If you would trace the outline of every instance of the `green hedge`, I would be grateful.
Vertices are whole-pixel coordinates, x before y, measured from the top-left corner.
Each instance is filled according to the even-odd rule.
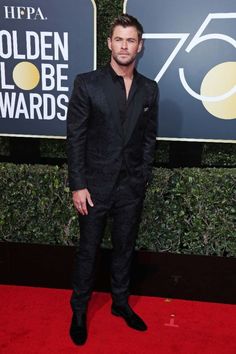
[[[204,143],[201,161],[201,167],[236,167],[236,144],[230,143]],[[40,156],[43,158],[59,158],[66,159],[65,147],[65,143],[66,144],[64,139],[38,139],[40,146]],[[167,167],[170,162],[170,146],[171,142],[165,141],[158,141],[156,152],[156,156],[155,163],[157,166],[165,164]],[[10,156],[9,145],[12,138],[8,137],[0,137],[0,155],[5,156]]]
[[[214,167],[221,166],[236,166],[236,144],[230,143],[205,143],[203,146],[202,162],[202,166],[206,165],[211,166],[216,166]]]
[[[226,256],[236,256],[236,234],[235,229],[236,207],[236,169],[206,169],[188,168],[171,170],[167,169],[157,168],[154,172],[153,180],[147,192],[137,248],[178,253]],[[13,241],[29,243],[38,243],[72,245],[77,243],[79,235],[77,216],[71,202],[71,195],[67,186],[67,169],[65,165],[61,168],[55,166],[0,164],[0,176],[1,180],[0,193],[0,241]],[[102,244],[106,247],[110,247],[109,226]]]

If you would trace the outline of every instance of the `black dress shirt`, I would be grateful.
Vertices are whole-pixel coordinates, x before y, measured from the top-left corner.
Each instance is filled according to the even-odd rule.
[[[123,77],[118,75],[113,69],[109,63],[108,65],[109,71],[111,75],[113,83],[114,83],[114,93],[116,97],[118,106],[121,123],[122,127],[124,127],[124,123],[126,119],[130,119],[127,115],[128,109],[131,102],[130,97],[131,99],[134,89],[135,85],[135,81],[137,77],[137,72],[135,69],[134,72],[133,78],[128,97],[128,99],[126,95],[126,90],[125,86],[124,79]],[[126,165],[124,158],[123,158],[120,172],[117,183],[121,183],[120,182],[128,177],[128,173]]]
[[[128,108],[130,104],[130,98],[134,89],[134,83],[136,79],[136,70],[134,70],[134,74],[131,86],[128,97],[127,99],[126,95],[126,91],[125,87],[124,78],[121,76],[117,75],[117,74],[113,69],[109,63],[109,69],[114,85],[114,90],[117,101],[120,114],[121,123],[123,127],[123,125],[126,119],[128,119],[127,114]]]

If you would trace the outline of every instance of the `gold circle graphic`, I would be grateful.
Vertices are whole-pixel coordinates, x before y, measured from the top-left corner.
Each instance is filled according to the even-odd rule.
[[[233,88],[236,84],[236,62],[225,62],[215,66],[207,73],[202,82],[200,91],[202,96],[220,96],[226,93]],[[207,111],[217,118],[224,119],[236,119],[236,93],[223,100],[215,102],[211,102],[203,101],[202,102]]]
[[[16,85],[20,88],[24,90],[31,90],[35,88],[38,84],[40,79],[40,74],[38,69],[34,64],[25,61],[25,62],[18,63],[15,67],[13,71],[13,79]]]

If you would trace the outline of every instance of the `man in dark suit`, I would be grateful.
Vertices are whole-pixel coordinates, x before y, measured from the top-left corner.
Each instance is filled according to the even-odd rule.
[[[135,60],[137,55],[142,49],[142,38],[143,28],[136,18],[129,15],[123,14],[113,21],[108,40],[108,46],[111,52],[111,62],[105,67],[76,77],[73,92],[69,105],[67,121],[68,125],[68,158],[69,182],[73,197],[73,203],[79,214],[80,234],[79,246],[75,259],[75,268],[73,278],[73,290],[71,301],[73,313],[70,331],[70,335],[74,343],[78,345],[84,344],[87,338],[87,329],[86,318],[88,302],[92,292],[96,254],[101,241],[108,216],[113,218],[112,233],[113,252],[111,270],[112,305],[111,310],[112,314],[123,318],[129,327],[142,331],[147,329],[146,323],[131,309],[128,303],[128,295],[130,275],[130,266],[138,230],[146,187],[150,176],[154,155],[156,137],[157,107],[158,91],[156,83],[138,73],[135,68]]]

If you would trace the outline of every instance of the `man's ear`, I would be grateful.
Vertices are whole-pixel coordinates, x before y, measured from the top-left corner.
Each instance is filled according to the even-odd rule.
[[[107,39],[107,44],[110,51],[111,49],[111,39],[109,36]]]
[[[140,53],[142,51],[143,45],[143,39],[141,39],[139,43],[138,49],[138,53]]]

